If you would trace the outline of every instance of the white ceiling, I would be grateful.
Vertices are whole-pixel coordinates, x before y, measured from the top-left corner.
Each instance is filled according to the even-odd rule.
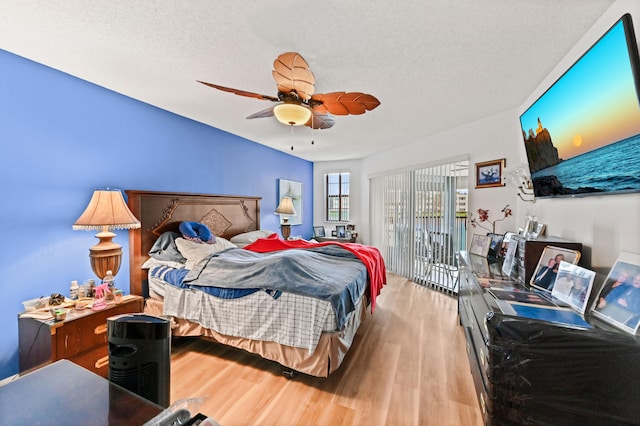
[[[93,0],[1,0],[0,5],[0,48],[136,99],[310,161],[323,161],[361,158],[520,105],[615,0],[408,0],[400,2],[373,0],[315,0],[250,1],[224,0]],[[316,76],[316,94],[334,91],[359,91],[375,95],[382,104],[376,109],[359,116],[337,116],[333,129],[312,131],[306,127],[289,129],[272,118],[246,120],[247,116],[270,106],[271,102],[242,97],[203,86],[196,79],[276,97],[277,90],[271,74],[273,59],[287,51],[300,52]]]

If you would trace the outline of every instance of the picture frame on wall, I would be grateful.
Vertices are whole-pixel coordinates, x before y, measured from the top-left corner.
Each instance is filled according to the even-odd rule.
[[[476,188],[484,188],[505,186],[503,179],[503,171],[506,164],[506,158],[477,163],[475,164],[476,172]]]
[[[636,334],[640,325],[640,254],[621,252],[609,272],[597,296],[594,301],[591,310],[592,315],[630,334]]]
[[[278,200],[280,200],[284,197],[291,197],[296,214],[288,217],[288,223],[291,225],[298,225],[302,224],[303,212],[302,183],[283,179],[279,179],[278,184],[279,193],[278,194]],[[284,224],[284,216],[280,216],[280,224]]]

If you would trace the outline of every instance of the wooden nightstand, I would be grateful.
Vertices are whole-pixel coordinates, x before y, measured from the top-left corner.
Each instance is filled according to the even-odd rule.
[[[18,319],[19,333],[19,370],[21,375],[32,370],[61,359],[67,359],[91,371],[104,377],[108,377],[108,361],[107,318],[121,314],[142,312],[145,300],[139,296],[128,295],[119,304],[109,303],[106,308],[100,311],[94,311],[89,308],[79,311],[73,309],[69,311],[65,320],[56,322],[49,320],[43,321],[20,314]]]

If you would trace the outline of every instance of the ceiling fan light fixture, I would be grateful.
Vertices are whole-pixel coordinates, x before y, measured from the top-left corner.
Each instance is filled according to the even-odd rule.
[[[311,117],[312,113],[310,109],[299,104],[293,103],[283,103],[274,107],[273,112],[278,121],[286,125],[297,126],[305,125]]]

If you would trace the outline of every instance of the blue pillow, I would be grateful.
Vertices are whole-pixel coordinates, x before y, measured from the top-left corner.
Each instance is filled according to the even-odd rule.
[[[210,244],[214,244],[216,241],[215,236],[211,232],[207,226],[199,222],[182,222],[179,226],[179,230],[183,237],[185,239],[197,242],[204,242]]]

